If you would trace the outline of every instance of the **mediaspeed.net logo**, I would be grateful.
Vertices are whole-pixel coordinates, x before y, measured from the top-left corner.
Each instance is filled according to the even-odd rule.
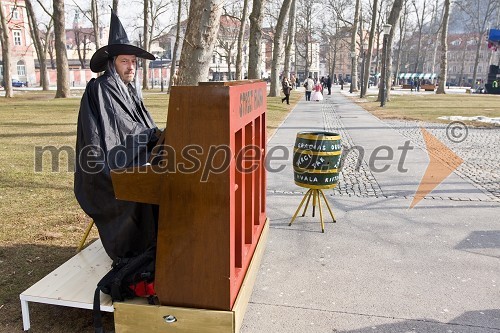
[[[428,155],[430,160],[426,170],[420,182],[409,208],[414,208],[424,197],[430,193],[463,163],[463,159],[457,155],[437,138],[422,127],[421,130],[425,143]],[[446,132],[447,137],[451,142],[458,143],[463,142],[466,138],[468,134],[467,126],[463,122],[454,121],[447,125]]]

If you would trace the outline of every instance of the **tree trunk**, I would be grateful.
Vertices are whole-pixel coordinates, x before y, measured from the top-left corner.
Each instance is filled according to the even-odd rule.
[[[467,43],[465,42],[464,41],[464,46],[462,56],[461,68],[459,76],[459,86],[464,86],[463,83],[463,79],[465,68],[465,64],[467,47]]]
[[[292,0],[290,6],[288,24],[288,29],[287,40],[285,50],[284,71],[284,75],[290,79],[291,63],[291,51],[295,41],[295,19],[296,13],[295,15],[296,0]]]
[[[117,14],[118,16],[118,10],[119,0],[113,0],[112,3],[112,8],[116,15]]]
[[[5,93],[6,98],[13,98],[13,93],[11,77],[11,62],[10,58],[11,52],[11,48],[9,31],[7,24],[7,18],[4,9],[2,0],[0,3],[0,13],[1,29],[0,33],[2,48],[3,70],[3,77]]]
[[[143,0],[143,16],[144,14],[143,21],[143,49],[147,51],[149,50],[149,0]],[[148,79],[148,65],[149,61],[146,59],[142,59],[143,81],[142,84],[143,90],[149,90]]]
[[[265,0],[253,0],[252,12],[250,16],[250,26],[249,49],[248,76],[249,79],[261,79],[261,46],[262,32],[263,8],[265,4]]]
[[[419,17],[416,2],[413,2],[413,3],[417,17],[418,32],[419,34],[417,47],[416,56],[416,61],[414,69],[414,73],[418,73],[418,69],[421,49],[422,37],[422,32],[424,24],[424,16],[426,12],[426,1],[423,2],[422,14],[421,18]]]
[[[179,85],[197,85],[198,82],[207,80],[210,63],[220,24],[220,18],[222,11],[222,0],[207,0],[203,2],[199,1],[191,1],[185,37],[179,64]]]
[[[385,82],[381,82],[379,92],[379,99],[380,101],[384,90],[386,95],[385,101],[390,101],[390,89],[392,85],[392,47],[394,36],[396,30],[395,27],[399,20],[401,11],[402,10],[403,0],[395,0],[392,7],[388,20],[388,24],[392,25],[389,35],[387,39],[387,51],[385,57],[386,58],[381,60],[386,62],[387,65],[385,69]]]
[[[435,94],[445,94],[445,89],[447,77],[448,65],[447,55],[448,49],[447,41],[448,29],[449,16],[450,4],[450,0],[445,0],[444,5],[444,11],[442,24],[441,35],[441,59],[439,84]]]
[[[243,42],[245,34],[246,21],[247,15],[248,0],[244,0],[243,6],[243,10],[241,19],[240,23],[240,27],[238,35],[238,46],[237,51],[235,75],[237,80],[239,80],[243,79],[243,70],[242,66],[243,52]]]
[[[283,52],[283,40],[285,21],[289,11],[291,0],[284,0],[282,5],[280,11],[275,31],[273,47],[272,63],[271,70],[271,81],[269,97],[275,97],[280,95],[280,84],[279,71],[281,67],[280,61],[281,55]]]
[[[99,19],[97,0],[92,0],[91,3],[91,16],[93,28],[93,31],[95,39],[96,50],[100,48],[100,36]]]
[[[69,70],[66,49],[65,26],[65,19],[64,0],[53,0],[53,15],[54,23],[55,45],[57,69],[57,88],[55,98],[65,98],[70,96],[69,75]]]
[[[77,52],[80,64],[83,69],[85,68],[85,36],[84,34],[83,51],[81,45],[82,44],[81,37],[81,32],[80,28],[73,30],[74,34],[75,42],[77,48]]]
[[[49,91],[49,85],[47,73],[46,56],[45,50],[42,44],[39,31],[38,26],[37,20],[30,0],[25,0],[29,26],[31,35],[40,65],[40,84],[43,91]]]
[[[351,49],[350,47],[351,52],[350,56],[351,66],[351,87],[350,91],[354,92],[358,92],[357,85],[357,74],[358,76],[357,67],[357,57],[352,55],[356,55],[356,49],[357,31],[359,22],[360,4],[360,0],[356,0],[354,18],[352,29],[351,42]]]
[[[432,65],[430,73],[434,75],[437,56],[437,54],[439,43],[436,42],[434,46],[433,52]],[[433,18],[431,21],[431,27],[433,30],[436,25],[436,23],[438,15],[438,10],[439,0],[436,0],[436,3],[434,7],[433,14]],[[439,32],[440,28],[439,26],[435,32],[436,36]],[[435,82],[433,78],[432,82]]]
[[[50,63],[51,65],[51,69],[55,70],[56,69],[55,52],[55,44],[54,33],[48,30],[47,33],[47,41],[46,45],[47,49],[47,53],[49,54]]]
[[[371,23],[369,39],[368,44],[368,49],[366,52],[364,74],[363,72],[364,77],[362,91],[362,96],[360,97],[365,97],[368,88],[370,75],[370,70],[373,50],[373,46],[376,28],[377,22],[378,4],[378,0],[374,0],[373,2]]]
[[[176,76],[176,69],[177,55],[178,47],[180,39],[181,19],[182,7],[182,0],[178,0],[177,22],[176,31],[176,37],[174,45],[173,53],[171,57],[170,79],[167,92],[170,93],[172,85],[174,84],[174,79]]]
[[[477,89],[479,85],[476,84],[477,75],[477,71],[479,62],[479,57],[480,51],[482,44],[484,33],[480,33],[477,44],[474,65],[472,82],[472,86],[470,87]]]
[[[375,57],[377,60],[375,64],[375,73],[379,73],[380,71],[380,64],[381,66],[380,57],[380,38],[381,26],[380,28],[381,20],[381,9],[382,5],[380,6],[379,6],[376,29],[376,36],[377,34],[376,43],[376,55]],[[377,78],[377,86],[379,83],[379,78]]]

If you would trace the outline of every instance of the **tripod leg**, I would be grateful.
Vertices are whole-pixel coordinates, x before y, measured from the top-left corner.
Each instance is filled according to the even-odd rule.
[[[306,204],[304,208],[304,210],[302,214],[302,217],[304,217],[308,207],[312,193],[312,189],[309,189],[305,196],[308,196]]]
[[[322,190],[320,190],[321,193],[325,202],[330,213],[333,220],[333,223],[336,223],[336,220],[333,213],[327,200],[325,195],[324,194]]]
[[[316,190],[312,190],[313,198],[313,208],[312,217],[316,216],[315,215],[315,209],[317,197],[317,192]]]
[[[318,200],[318,204],[320,216],[321,227],[322,229],[322,233],[324,233],[324,224],[322,211],[321,202],[321,198],[319,194],[319,192],[322,190],[314,190],[317,192]]]
[[[303,204],[306,198],[310,193],[311,190],[309,189],[307,193],[304,196],[292,219],[289,224],[289,226],[291,226],[295,219]]]

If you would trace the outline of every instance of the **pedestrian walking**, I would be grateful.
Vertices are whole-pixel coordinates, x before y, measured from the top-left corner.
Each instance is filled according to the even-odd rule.
[[[313,101],[322,101],[323,99],[322,89],[323,89],[322,85],[320,81],[317,81],[315,85],[313,90],[312,97],[311,97]]]
[[[305,93],[306,101],[310,101],[311,99],[311,94],[314,87],[314,82],[311,77],[310,75],[306,80],[304,84],[305,89],[306,89]]]
[[[286,97],[282,98],[282,104],[285,100],[287,103],[288,106],[289,104],[289,98],[292,87],[287,77],[284,77],[282,81],[282,89],[285,96]]]
[[[329,74],[328,76],[327,74],[326,82],[326,86],[328,90],[328,95],[331,95],[331,91],[332,81]]]

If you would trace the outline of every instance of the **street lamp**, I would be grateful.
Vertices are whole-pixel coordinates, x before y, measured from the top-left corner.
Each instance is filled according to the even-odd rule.
[[[350,91],[348,92],[352,93],[353,91],[353,84],[355,80],[354,79],[354,74],[353,76],[355,63],[356,52],[351,52],[351,78]]]
[[[387,80],[386,76],[387,58],[387,47],[388,39],[392,26],[389,24],[384,24],[383,29],[384,36],[383,37],[383,48],[382,57],[383,55],[382,63],[381,84],[382,93],[381,98],[381,107],[384,107],[386,102],[386,92]]]

